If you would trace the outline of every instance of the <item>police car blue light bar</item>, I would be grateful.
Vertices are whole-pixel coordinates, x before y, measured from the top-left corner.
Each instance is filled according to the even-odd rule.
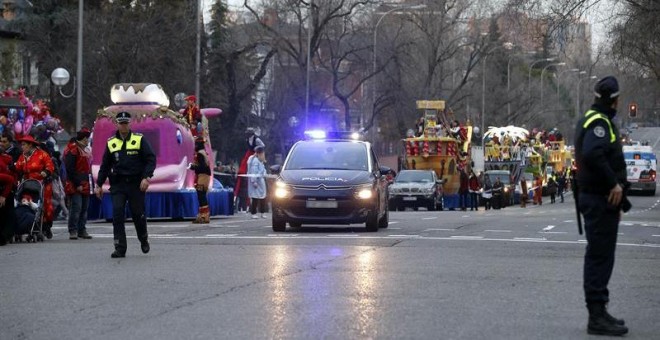
[[[326,132],[322,130],[308,130],[310,131],[305,131],[305,135],[312,139],[325,139],[326,137]]]

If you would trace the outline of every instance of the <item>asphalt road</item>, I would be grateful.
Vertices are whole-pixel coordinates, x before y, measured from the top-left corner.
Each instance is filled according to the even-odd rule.
[[[112,226],[105,222],[89,222],[89,230],[94,240],[68,240],[65,224],[56,225],[54,239],[40,244],[15,244],[0,248],[0,339],[402,339],[586,339],[586,313],[581,285],[584,237],[577,234],[572,197],[568,195],[565,203],[543,205],[474,212],[449,211],[435,212],[419,211],[391,212],[389,228],[368,234],[361,225],[289,229],[284,233],[272,233],[269,219],[250,220],[245,214],[213,218],[211,225],[193,225],[185,221],[149,221],[152,251],[143,256],[131,225],[127,258],[112,260]],[[616,265],[610,285],[612,314],[624,318],[631,329],[628,339],[660,339],[658,319],[660,308],[660,197],[632,197],[634,207],[621,223]]]

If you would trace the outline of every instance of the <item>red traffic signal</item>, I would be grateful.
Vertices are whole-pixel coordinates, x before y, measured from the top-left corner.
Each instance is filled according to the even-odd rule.
[[[632,103],[630,104],[629,105],[629,117],[634,118],[637,116],[637,111],[638,107],[637,107],[636,103]]]

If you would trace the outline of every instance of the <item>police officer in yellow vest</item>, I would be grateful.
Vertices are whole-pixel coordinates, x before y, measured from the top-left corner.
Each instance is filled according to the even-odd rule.
[[[578,203],[579,211],[584,217],[587,242],[584,264],[584,279],[583,286],[589,317],[587,330],[589,334],[612,335],[622,335],[629,332],[623,320],[615,318],[608,313],[606,306],[609,301],[609,292],[607,287],[613,270],[618,229],[621,213],[631,209],[624,190],[628,186],[626,168],[618,129],[613,122],[618,104],[619,88],[616,78],[609,76],[598,81],[595,87],[595,102],[579,121],[576,127],[575,153],[577,165]]]
[[[149,185],[149,180],[153,175],[156,165],[156,156],[147,140],[141,134],[132,132],[130,126],[131,115],[127,112],[119,112],[116,116],[117,130],[116,134],[107,140],[106,147],[98,175],[95,192],[99,200],[102,196],[102,186],[109,177],[113,209],[113,230],[115,251],[111,254],[112,258],[124,258],[127,247],[125,228],[125,207],[127,201],[135,225],[137,236],[141,244],[141,251],[146,254],[150,250],[145,212],[145,193]]]

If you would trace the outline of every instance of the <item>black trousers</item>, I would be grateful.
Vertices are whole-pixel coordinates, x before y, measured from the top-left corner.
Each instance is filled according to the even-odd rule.
[[[11,191],[5,202],[4,206],[0,210],[0,216],[3,216],[0,219],[0,244],[10,240],[14,236],[16,227],[16,217],[14,203],[14,193],[15,192]]]
[[[257,207],[259,211],[262,214],[266,212],[266,201],[265,199],[251,198],[250,211],[251,214],[253,215],[257,213]]]
[[[208,206],[207,191],[205,190],[196,190],[199,208],[200,207]]]
[[[112,184],[110,190],[112,196],[113,212],[113,232],[115,249],[122,253],[126,253],[127,245],[125,227],[125,213],[126,203],[128,202],[129,209],[135,226],[137,236],[140,241],[146,241],[148,237],[147,226],[145,212],[145,193],[139,189],[140,180],[123,180],[119,179],[117,183]]]
[[[615,252],[620,214],[618,208],[609,207],[606,196],[579,192],[579,208],[584,217],[587,244],[584,262],[584,281],[583,285],[586,303],[607,303],[609,299],[609,292],[607,287],[612,273],[615,260]]]

